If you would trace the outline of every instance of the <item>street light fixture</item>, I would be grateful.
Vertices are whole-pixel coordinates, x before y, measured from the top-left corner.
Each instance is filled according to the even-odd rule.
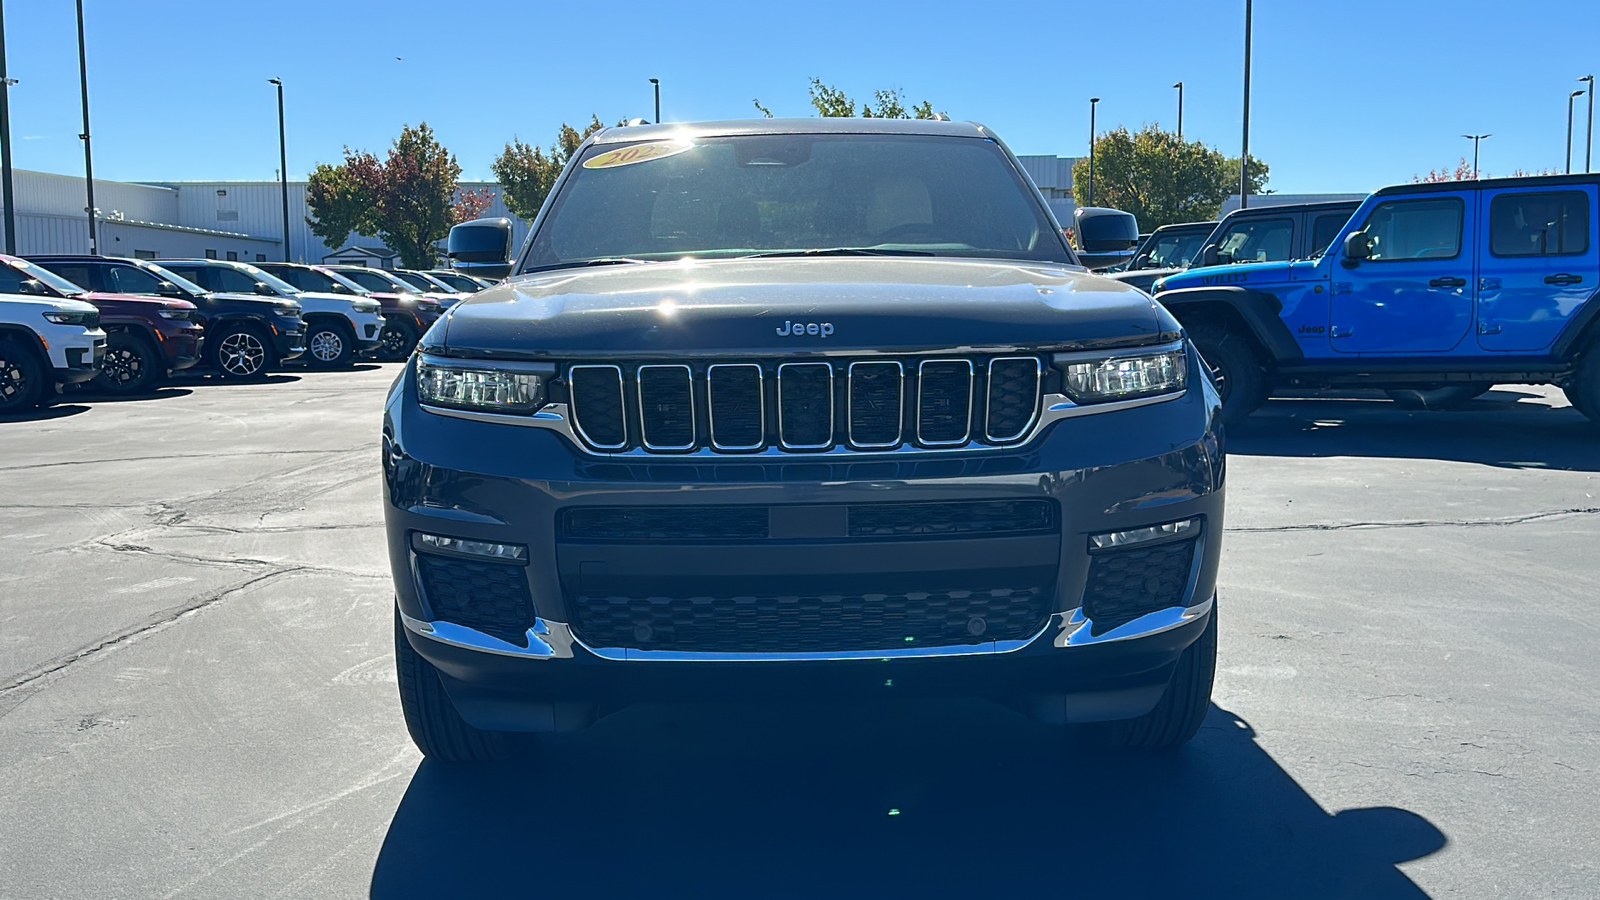
[[[1101,98],[1095,97],[1090,99],[1091,107],[1091,128],[1089,148],[1089,177],[1087,193],[1088,206],[1094,206],[1095,145],[1096,141],[1096,110]]]
[[[9,88],[18,81],[7,77],[3,1],[0,0],[0,196],[4,206],[4,247],[7,255],[17,255],[11,137],[9,118]]]
[[[1491,137],[1493,134],[1482,134],[1478,135],[1464,134],[1461,136],[1474,142],[1473,171],[1473,180],[1478,180],[1479,144],[1481,140]]]
[[[1248,146],[1249,138],[1251,63],[1252,0],[1245,1],[1244,55],[1243,127],[1241,161],[1240,190],[1240,209],[1248,208],[1248,187],[1249,183],[1248,166],[1250,158]]]
[[[1585,156],[1585,173],[1591,172],[1594,125],[1595,75],[1591,74],[1577,79],[1581,82],[1588,81],[1587,91],[1588,97],[1587,134]]]
[[[1585,91],[1580,89],[1571,92],[1569,96],[1568,113],[1565,174],[1571,175],[1572,163],[1572,149],[1574,106],[1576,98],[1584,95]]]
[[[1184,82],[1180,81],[1172,85],[1178,92],[1177,121],[1177,136],[1179,141],[1182,142],[1183,130],[1184,88]]]
[[[280,180],[283,218],[283,249],[285,262],[293,262],[290,251],[290,230],[289,201],[287,181],[286,137],[284,107],[284,87],[280,78],[272,78],[267,82],[276,86],[277,91],[280,138]]]
[[[650,78],[649,81],[654,87],[655,103],[655,124],[660,124],[661,119],[660,82],[659,78]]]
[[[98,255],[98,247],[96,229],[96,212],[94,200],[94,180],[92,170],[92,155],[89,120],[89,103],[87,75],[85,33],[83,10],[83,0],[76,0],[77,28],[79,49],[83,131],[80,136],[84,146],[85,160],[89,247],[91,255]]]

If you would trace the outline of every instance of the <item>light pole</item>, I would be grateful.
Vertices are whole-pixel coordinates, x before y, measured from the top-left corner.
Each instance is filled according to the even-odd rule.
[[[94,193],[94,180],[92,170],[92,155],[89,120],[89,102],[87,76],[85,34],[83,11],[83,0],[77,0],[76,4],[80,70],[83,130],[80,137],[84,144],[89,242],[91,255],[98,255]]]
[[[275,85],[277,90],[279,127],[280,133],[280,178],[283,220],[283,249],[285,262],[292,262],[290,251],[290,231],[289,200],[287,184],[286,137],[284,109],[284,88],[281,79],[271,78],[268,83]]]
[[[1574,105],[1576,98],[1584,95],[1585,91],[1581,89],[1570,92],[1569,96],[1568,113],[1565,174],[1571,174],[1572,164],[1572,145],[1573,133]]]
[[[1088,206],[1093,206],[1094,202],[1095,149],[1096,137],[1096,110],[1100,98],[1095,97],[1090,99],[1091,107],[1091,128],[1089,148],[1089,177],[1087,194]]]
[[[1184,87],[1184,83],[1181,80],[1172,86],[1177,89],[1178,93],[1177,120],[1177,136],[1180,142],[1182,141],[1183,129]]]
[[[655,104],[655,123],[660,125],[661,119],[660,88],[660,80],[657,78],[650,78],[649,81],[654,86]]]
[[[1489,134],[1473,135],[1464,133],[1463,137],[1472,140],[1474,144],[1473,171],[1473,180],[1478,180],[1479,143],[1484,139],[1493,136]]]
[[[1594,125],[1594,111],[1595,75],[1591,74],[1577,79],[1581,82],[1588,81],[1587,89],[1588,97],[1587,134],[1585,156],[1585,173],[1591,172]]]
[[[1248,208],[1248,165],[1250,157],[1248,148],[1250,107],[1251,63],[1252,0],[1245,0],[1244,56],[1243,124],[1240,187],[1240,209]]]
[[[6,253],[13,256],[17,253],[15,220],[11,136],[9,117],[9,88],[17,82],[7,76],[6,62],[3,0],[0,0],[0,183],[0,192],[4,206],[4,244]]]

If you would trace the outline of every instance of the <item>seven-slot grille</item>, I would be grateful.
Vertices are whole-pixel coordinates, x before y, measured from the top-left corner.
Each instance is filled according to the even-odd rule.
[[[791,362],[652,362],[633,364],[575,364],[566,371],[574,430],[591,449],[606,452],[674,453],[708,449],[723,454],[773,449],[790,452],[832,450],[880,451],[908,447],[943,448],[973,445],[1006,446],[1027,439],[1037,422],[1045,369],[1041,360],[1032,356],[961,357],[932,356],[927,358]]]

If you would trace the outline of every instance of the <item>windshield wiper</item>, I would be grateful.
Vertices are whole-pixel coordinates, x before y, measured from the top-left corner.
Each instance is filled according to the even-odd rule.
[[[935,256],[932,251],[902,249],[859,247],[837,247],[800,250],[772,251],[733,257],[737,259],[828,256]]]
[[[647,263],[657,261],[625,257],[603,257],[594,259],[565,262],[523,270],[524,274],[528,273],[557,270],[568,268],[592,267],[610,265]]]

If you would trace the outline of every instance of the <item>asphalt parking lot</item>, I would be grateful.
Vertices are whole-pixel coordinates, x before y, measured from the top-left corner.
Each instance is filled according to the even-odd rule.
[[[473,769],[422,763],[401,722],[392,665],[389,573],[383,549],[376,438],[393,365],[328,374],[294,369],[260,384],[181,383],[150,400],[64,403],[0,431],[0,898],[358,897],[668,894],[688,896],[990,895],[1352,897],[1600,897],[1600,711],[1595,603],[1600,594],[1600,436],[1553,389],[1499,388],[1460,412],[1409,412],[1372,400],[1277,399],[1229,435],[1231,495],[1221,597],[1221,652],[1213,712],[1196,741],[1174,756],[1118,758],[1083,749],[1002,709],[967,701],[839,708],[733,705],[634,708],[547,743],[538,759]]]

